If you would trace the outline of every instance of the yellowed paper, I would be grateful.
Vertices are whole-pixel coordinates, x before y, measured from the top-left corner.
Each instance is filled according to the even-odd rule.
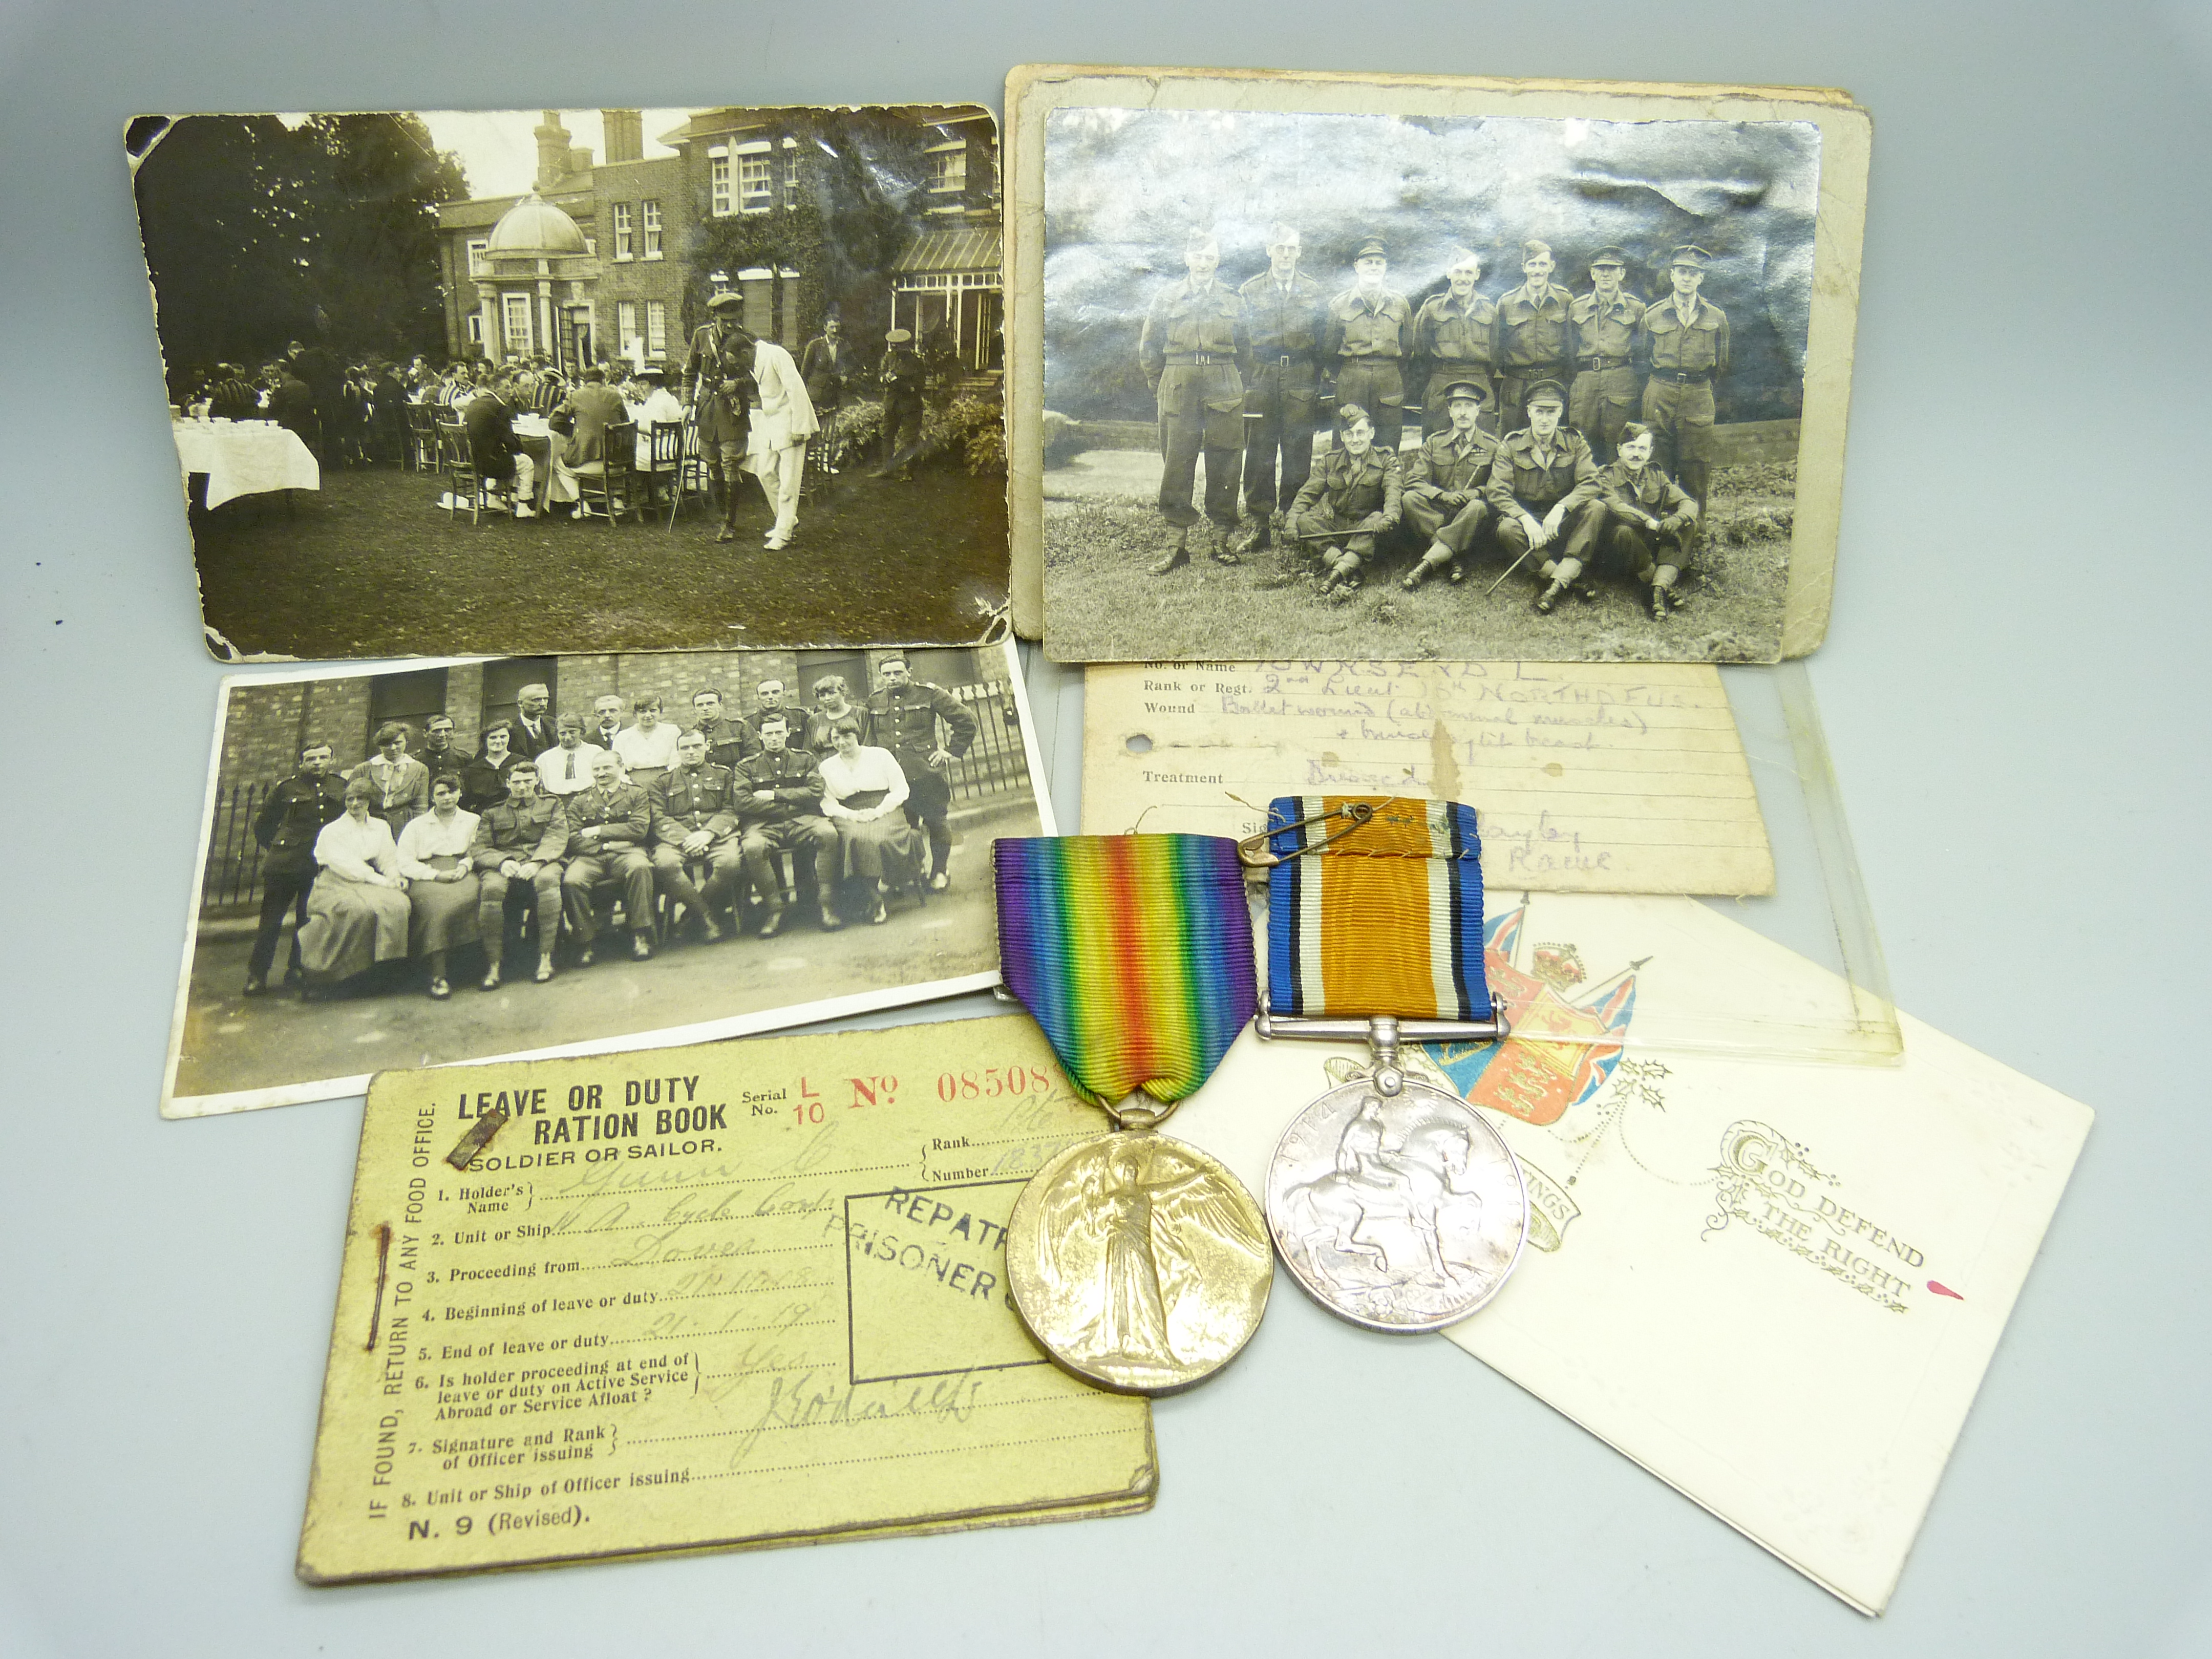
[[[1761,895],[1773,891],[1773,862],[1745,755],[1717,670],[1706,664],[1271,663],[1089,666],[1085,679],[1084,830],[1090,833],[1179,831],[1243,837],[1261,830],[1267,800],[1285,793],[1401,794],[1468,802],[1479,811],[1485,879],[1497,886],[1537,891]]]
[[[298,1572],[313,1583],[1121,1513],[1150,1505],[1157,1481],[1148,1406],[1069,1379],[1030,1342],[1006,1296],[1003,1230],[1028,1173],[1104,1122],[1073,1097],[1032,1021],[1007,1018],[567,1060],[380,1075],[368,1097]],[[495,1107],[514,1114],[462,1174],[445,1157]]]
[[[1906,1051],[1897,1066],[1767,1061],[1637,1048],[1634,1034],[1651,1025],[1695,1021],[1711,1000],[1744,1018],[1790,1019],[1792,1007],[1836,994],[1826,971],[1690,900],[1567,897],[1534,900],[1509,945],[1512,965],[1555,1002],[1601,1012],[1628,1048],[1528,1042],[1406,1050],[1410,1070],[1485,1107],[1522,1164],[1532,1206],[1528,1249],[1496,1301],[1446,1335],[1862,1612],[1885,1607],[2087,1135],[2091,1110],[1918,1022],[1902,1018]],[[1284,1041],[1264,1045],[1248,1031],[1174,1127],[1249,1181],[1259,1179],[1290,1113],[1366,1060],[1359,1050]]]

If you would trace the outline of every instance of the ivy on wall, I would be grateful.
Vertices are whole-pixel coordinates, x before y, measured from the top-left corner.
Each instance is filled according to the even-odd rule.
[[[689,275],[682,309],[685,337],[707,321],[706,303],[715,289],[711,273],[722,270],[734,284],[739,270],[763,267],[775,273],[771,295],[779,316],[787,305],[787,288],[797,282],[800,337],[811,338],[833,306],[845,316],[848,338],[857,339],[888,307],[892,265],[909,239],[926,223],[927,130],[895,118],[888,111],[789,112],[781,125],[763,131],[775,146],[775,195],[769,210],[713,216],[708,185],[701,180],[685,260]],[[785,198],[782,169],[785,138],[795,139],[800,178],[796,204]]]

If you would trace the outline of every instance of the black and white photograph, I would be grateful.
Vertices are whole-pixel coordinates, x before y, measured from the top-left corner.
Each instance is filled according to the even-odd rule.
[[[379,1069],[513,1056],[594,1053],[755,1032],[982,988],[997,977],[988,847],[994,837],[1054,833],[1012,646],[520,656],[374,672],[229,678],[218,720],[193,912],[161,1105],[165,1116],[191,1116],[357,1094]]]
[[[1050,654],[1071,661],[1282,658],[1774,660],[1785,654],[1823,188],[1823,129],[1814,120],[1658,120],[1104,105],[1053,107],[1042,118],[1042,621]]]
[[[145,116],[126,135],[208,650],[222,659],[979,642],[1004,635],[1008,585],[997,123],[980,105]]]

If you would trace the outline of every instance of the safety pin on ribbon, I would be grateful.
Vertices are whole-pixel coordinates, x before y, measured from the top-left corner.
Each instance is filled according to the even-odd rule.
[[[1274,826],[1237,842],[1239,861],[1249,869],[1270,869],[1291,858],[1311,854],[1368,824],[1376,815],[1373,804],[1356,800],[1336,809],[1285,825]],[[1318,838],[1310,838],[1305,846],[1289,854],[1278,854],[1268,849],[1266,844],[1273,835],[1325,822],[1336,817],[1350,818],[1351,823]]]

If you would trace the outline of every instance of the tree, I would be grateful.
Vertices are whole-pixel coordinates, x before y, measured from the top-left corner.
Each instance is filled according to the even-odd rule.
[[[221,358],[251,363],[276,354],[295,338],[349,357],[374,351],[398,356],[442,347],[435,206],[467,194],[459,162],[433,147],[426,126],[411,113],[314,115],[290,128],[276,116],[190,116],[173,121],[138,161],[134,181],[163,353],[173,368],[204,366]]]
[[[324,343],[348,357],[374,350],[398,356],[443,349],[444,332],[438,253],[438,204],[466,197],[465,173],[454,156],[435,150],[426,126],[412,113],[314,115],[292,134],[297,151],[297,194],[308,231],[308,289]]]
[[[172,123],[139,162],[133,178],[143,243],[157,308],[157,326],[165,356],[174,368],[257,359],[283,342],[303,317],[303,243],[289,200],[288,170],[290,136],[275,116],[191,117]]]
[[[774,137],[795,138],[803,179],[795,205],[769,212],[713,216],[705,199],[700,201],[686,260],[693,277],[686,298],[684,328],[689,331],[705,319],[702,307],[718,271],[734,282],[739,270],[769,269],[781,288],[787,270],[798,271],[802,292],[817,298],[799,323],[802,337],[816,332],[829,307],[847,313],[848,328],[872,320],[849,314],[874,308],[878,290],[912,228],[911,210],[924,198],[923,129],[882,111],[817,112],[780,111]]]

